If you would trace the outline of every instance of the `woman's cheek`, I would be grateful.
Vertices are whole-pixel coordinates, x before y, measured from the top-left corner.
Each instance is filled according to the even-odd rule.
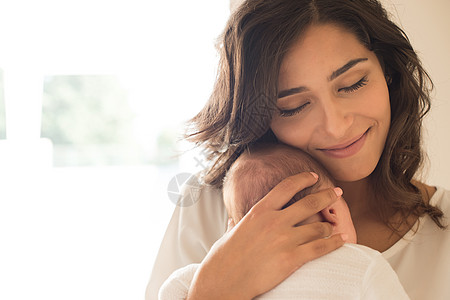
[[[297,118],[295,116],[287,118],[280,117],[271,123],[271,129],[277,137],[279,141],[294,147],[307,151],[307,141],[309,140],[310,132],[310,128],[305,123],[300,120],[294,120]]]

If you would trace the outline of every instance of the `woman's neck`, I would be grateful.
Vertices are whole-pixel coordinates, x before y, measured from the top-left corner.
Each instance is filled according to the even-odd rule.
[[[344,192],[343,196],[350,210],[352,216],[356,218],[363,215],[367,214],[370,210],[370,204],[371,200],[374,196],[371,192],[371,188],[369,182],[369,177],[361,180],[353,182],[337,182],[337,186],[342,188]]]
[[[343,182],[337,181],[337,186],[342,188],[344,192],[343,196],[348,206],[353,217],[357,218],[371,213],[371,203],[375,202],[375,197],[374,192],[370,185],[370,180],[368,177],[361,180],[353,182]],[[427,185],[417,181],[413,180],[412,183],[418,188],[421,193],[424,202],[428,203],[430,199],[433,195],[436,190],[436,188]]]
[[[349,207],[354,225],[357,233],[358,244],[365,245],[381,252],[388,249],[399,240],[402,236],[408,232],[416,221],[417,217],[412,214],[408,217],[408,223],[402,223],[403,217],[394,211],[390,212],[393,216],[391,220],[394,224],[401,224],[396,234],[381,219],[371,208],[371,204],[375,199],[374,191],[370,186],[370,179],[366,178],[362,180],[354,182],[337,182],[337,186],[341,187],[344,192],[343,196]],[[425,202],[428,202],[430,197],[435,193],[435,188],[427,186],[419,182],[413,182],[420,190]]]

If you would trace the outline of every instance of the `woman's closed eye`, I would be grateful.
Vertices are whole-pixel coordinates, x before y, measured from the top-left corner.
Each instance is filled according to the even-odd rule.
[[[354,92],[358,90],[367,84],[368,82],[367,76],[365,76],[352,85],[347,87],[345,87],[338,89],[338,92],[350,93]],[[307,107],[310,103],[311,102],[307,102],[295,108],[291,109],[279,109],[279,115],[283,117],[289,117],[299,113]]]
[[[293,116],[294,115],[302,111],[305,107],[311,103],[309,102],[307,102],[303,104],[296,108],[292,109],[285,110],[279,109],[279,112],[280,116],[285,117]]]
[[[352,85],[351,86],[338,89],[338,93],[339,92],[343,91],[341,92],[349,93],[354,92],[367,84],[368,81],[367,76],[362,77],[359,81]]]

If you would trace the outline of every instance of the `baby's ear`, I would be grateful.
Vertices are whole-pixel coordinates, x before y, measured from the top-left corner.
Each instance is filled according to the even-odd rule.
[[[334,207],[333,206],[329,206],[321,211],[322,214],[326,221],[330,222],[331,223],[335,223],[337,219],[336,211]]]

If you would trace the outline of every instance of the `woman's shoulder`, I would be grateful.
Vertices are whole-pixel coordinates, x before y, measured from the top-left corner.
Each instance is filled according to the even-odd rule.
[[[212,235],[215,242],[226,230],[228,215],[223,201],[222,190],[213,186],[206,184],[201,180],[200,173],[192,175],[183,185],[180,190],[180,199],[177,204],[175,212],[178,216],[179,230],[183,230],[194,231],[198,233],[203,232],[208,236]]]
[[[199,173],[192,175],[190,179],[183,186],[181,190],[181,201],[188,205],[177,205],[179,206],[192,208],[198,210],[209,212],[217,211],[221,213],[225,210],[225,206],[223,200],[222,189],[207,184],[202,181]]]
[[[184,177],[176,181],[172,194],[169,190],[169,196],[173,196],[171,199],[174,204],[183,211],[187,211],[191,214],[195,211],[209,211],[207,212],[219,211],[222,213],[225,208],[222,195],[222,189],[207,184],[202,181],[200,172],[192,174],[188,173],[183,173]]]
[[[411,299],[443,299],[450,294],[450,286],[435,280],[424,280],[424,278],[448,278],[450,275],[450,260],[448,260],[448,253],[450,253],[450,190],[443,187],[437,186],[429,202],[433,206],[437,207],[444,213],[443,224],[449,226],[445,229],[440,229],[431,218],[429,215],[422,216],[413,228],[400,240],[390,248],[382,253],[397,273],[405,289],[409,292]]]
[[[444,213],[450,211],[450,190],[440,186],[431,186],[421,182],[417,181],[411,182],[417,187],[422,195],[425,202],[442,210]]]
[[[429,203],[433,206],[435,206],[441,209],[444,213],[445,214],[450,214],[450,190],[443,187],[437,186],[434,193],[431,197]]]

